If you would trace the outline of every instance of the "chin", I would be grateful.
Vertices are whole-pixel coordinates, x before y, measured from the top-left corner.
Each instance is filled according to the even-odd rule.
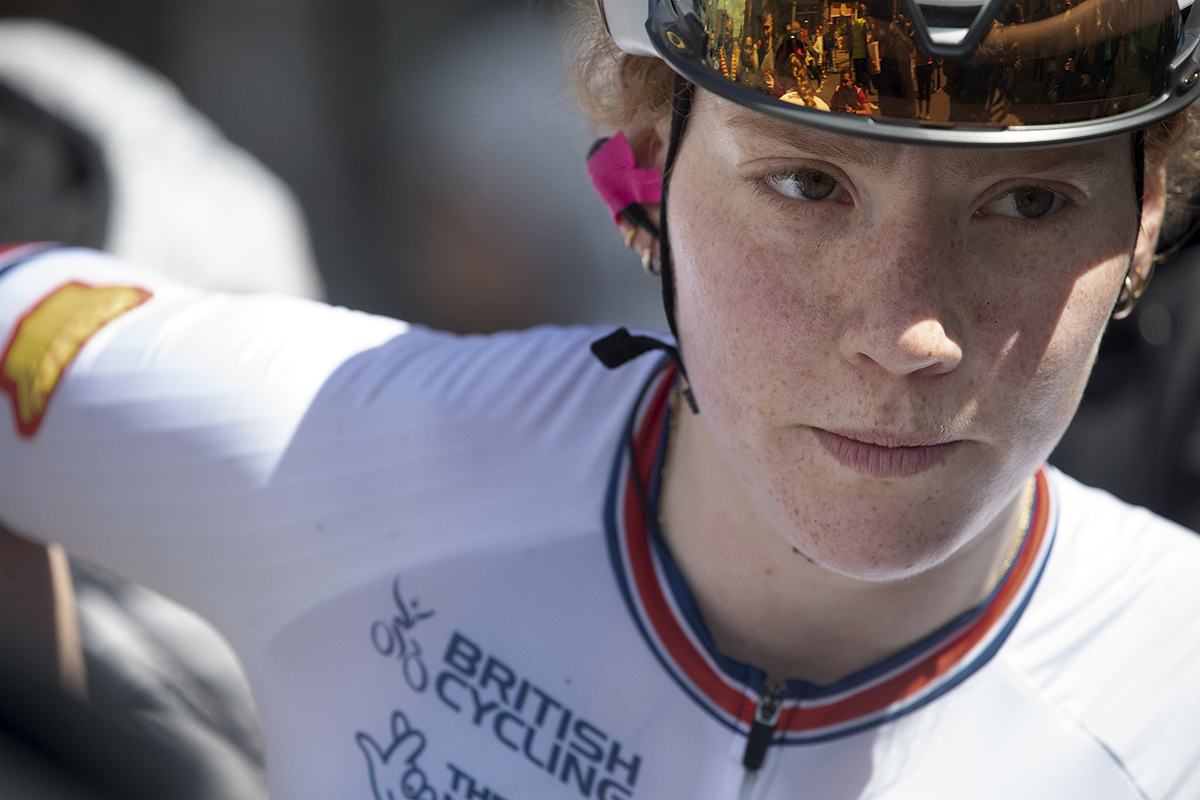
[[[850,579],[872,583],[885,583],[902,581],[923,573],[945,561],[954,550],[949,548],[942,552],[920,554],[920,558],[914,561],[910,552],[895,553],[845,552],[837,551],[831,552],[805,553],[819,566]]]
[[[950,459],[916,475],[897,480],[877,479],[823,462],[819,453],[805,458],[793,452],[784,452],[757,473],[773,486],[755,499],[760,512],[783,539],[817,564],[849,578],[877,582],[904,580],[940,566],[983,533],[1020,491],[1037,464],[1029,459],[1004,459],[986,447],[963,446]]]
[[[924,491],[896,491],[899,487],[893,484],[881,492],[869,492],[865,486],[855,490],[844,487],[826,487],[814,497],[798,499],[792,512],[785,511],[787,504],[774,504],[775,528],[787,542],[818,565],[849,578],[874,582],[898,581],[923,573],[947,561],[984,527],[980,520],[987,518],[986,510],[974,502],[956,503],[948,507],[944,500],[955,495],[944,487],[925,487]]]
[[[810,536],[793,543],[797,549],[819,566],[851,579],[876,583],[900,581],[925,572],[946,561],[962,545],[950,536],[946,542],[931,537],[928,531],[903,532],[874,529],[853,531],[826,531],[826,536],[834,540],[828,543],[823,541],[813,542]]]

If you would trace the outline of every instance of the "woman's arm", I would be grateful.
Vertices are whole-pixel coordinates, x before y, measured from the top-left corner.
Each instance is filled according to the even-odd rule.
[[[321,585],[321,576],[300,587],[278,565],[322,561],[331,545],[311,522],[325,498],[321,470],[338,462],[336,428],[341,417],[325,413],[318,424],[312,418],[317,397],[349,406],[363,398],[337,395],[363,359],[407,330],[405,324],[280,295],[239,296],[199,292],[92,251],[65,249],[46,252],[0,273],[0,517],[0,523],[16,534],[41,542],[58,541],[70,551],[170,595],[208,616],[234,640],[257,636],[250,628],[271,628],[272,608],[279,617]],[[317,458],[293,458],[315,447],[325,447]]]

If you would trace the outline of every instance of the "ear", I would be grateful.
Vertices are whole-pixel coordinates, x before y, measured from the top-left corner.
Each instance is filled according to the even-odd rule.
[[[655,167],[662,173],[665,163],[670,133],[671,119],[670,114],[664,114],[652,124],[637,131],[626,131],[626,136],[634,151],[638,167],[645,169]],[[660,261],[659,244],[656,238],[640,228],[636,229],[622,219],[620,226],[622,233],[626,238],[626,245],[639,254],[643,254],[650,247],[650,256],[655,261]],[[661,206],[657,203],[642,204],[649,218],[656,226],[661,225]]]
[[[1152,276],[1154,264],[1154,256],[1164,216],[1166,195],[1165,184],[1165,165],[1160,165],[1155,168],[1148,169],[1145,176],[1141,222],[1138,238],[1135,246],[1133,263],[1134,285],[1144,288]]]
[[[627,131],[626,135],[636,155],[639,168],[657,167],[661,172],[664,168],[670,133],[672,117],[669,110],[659,115],[651,123],[632,131]]]

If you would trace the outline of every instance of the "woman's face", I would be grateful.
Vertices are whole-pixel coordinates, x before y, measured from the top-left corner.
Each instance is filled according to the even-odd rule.
[[[899,145],[840,136],[778,121],[700,92],[673,174],[669,208],[682,348],[707,435],[754,508],[780,535],[819,563],[844,574],[871,580],[897,579],[941,563],[993,523],[1052,449],[1074,412],[1134,249],[1136,209],[1128,138],[1042,151],[955,150]],[[1158,180],[1147,179],[1146,214],[1156,235],[1162,198]]]

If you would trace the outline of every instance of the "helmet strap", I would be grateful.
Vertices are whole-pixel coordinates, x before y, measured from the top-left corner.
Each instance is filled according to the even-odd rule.
[[[1134,175],[1134,185],[1138,214],[1138,230],[1140,231],[1144,200],[1145,164],[1145,133],[1143,128],[1134,132],[1132,139],[1132,151]]]
[[[695,86],[681,76],[676,75],[672,101],[672,117],[667,152],[662,172],[661,191],[660,220],[657,231],[661,266],[660,271],[663,306],[669,329],[676,342],[675,346],[652,337],[630,334],[626,328],[619,328],[611,334],[592,343],[591,351],[607,368],[613,369],[651,350],[663,350],[678,366],[678,374],[682,381],[682,392],[693,414],[700,412],[692,392],[679,346],[679,337],[675,311],[675,297],[671,251],[668,237],[667,206],[670,179],[685,125],[691,110]],[[589,157],[593,154],[602,141],[594,145]]]
[[[683,362],[680,339],[676,317],[676,301],[672,253],[669,240],[668,223],[668,208],[669,186],[684,129],[692,107],[695,88],[693,84],[681,76],[676,74],[672,103],[672,118],[668,146],[663,171],[661,206],[659,230],[659,249],[661,268],[661,286],[663,306],[669,329],[676,341],[678,366],[681,375],[687,382],[687,371]],[[689,400],[689,404],[695,410],[694,401]]]
[[[694,91],[694,85],[677,74],[672,101],[672,118],[669,142],[662,175],[662,188],[658,234],[661,267],[660,271],[663,305],[668,325],[676,343],[672,345],[652,337],[630,334],[626,328],[619,328],[611,334],[592,343],[591,351],[610,370],[652,350],[663,350],[678,366],[678,374],[682,381],[682,393],[692,413],[699,413],[679,347],[679,337],[675,312],[675,298],[671,251],[668,238],[667,209],[669,183],[685,124],[691,110]]]

